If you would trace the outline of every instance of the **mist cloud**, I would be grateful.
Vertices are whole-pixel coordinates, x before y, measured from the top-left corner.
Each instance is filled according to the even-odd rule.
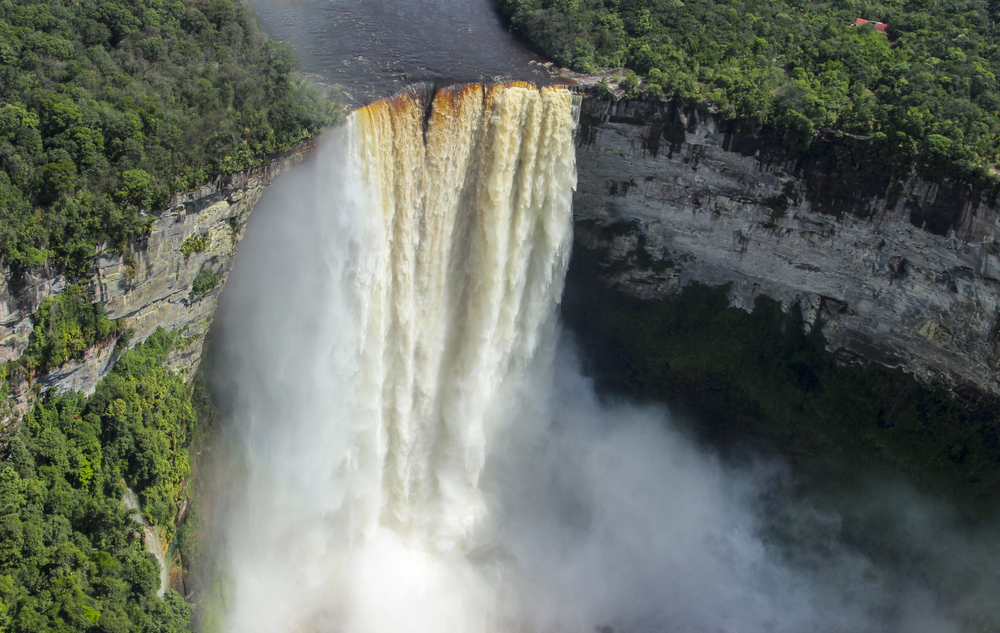
[[[735,467],[682,434],[664,409],[601,401],[580,371],[571,340],[562,339],[549,386],[534,395],[534,432],[508,435],[490,465],[488,485],[499,501],[498,538],[517,571],[524,606],[539,630],[587,630],[600,624],[626,631],[972,631],[996,617],[996,606],[984,595],[996,595],[996,574],[971,561],[997,552],[992,530],[981,528],[977,537],[963,532],[946,506],[921,496],[900,481],[846,492],[837,503],[818,494],[801,494],[790,466],[772,458],[759,458]],[[854,523],[877,527],[909,561],[892,556],[870,557],[848,534],[837,504],[850,506]],[[961,591],[941,591],[941,583],[963,583]]]

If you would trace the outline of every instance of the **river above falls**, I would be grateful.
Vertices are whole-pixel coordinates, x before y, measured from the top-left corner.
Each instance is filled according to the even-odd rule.
[[[508,32],[490,0],[252,0],[267,36],[293,44],[303,71],[320,82],[342,85],[350,102],[363,104],[389,96],[414,83],[429,82],[439,85],[520,80],[546,85],[553,83],[547,70],[539,64],[548,60]]]

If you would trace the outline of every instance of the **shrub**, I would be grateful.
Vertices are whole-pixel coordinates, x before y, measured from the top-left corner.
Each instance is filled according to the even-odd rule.
[[[619,87],[627,92],[636,89],[639,84],[639,79],[636,73],[629,69],[626,73],[618,82]]]
[[[190,295],[192,299],[200,298],[216,287],[219,283],[219,279],[215,273],[209,268],[203,266],[199,270],[192,284]]]
[[[34,325],[29,338],[29,343],[20,361],[32,372],[44,373],[69,361],[82,359],[87,350],[100,342],[116,339],[125,329],[125,319],[108,320],[103,303],[91,303],[80,286],[68,285],[62,293],[44,300],[32,317]]]
[[[189,257],[192,253],[204,251],[210,244],[207,233],[204,232],[195,234],[185,239],[181,247],[181,251],[185,258]]]
[[[605,100],[610,99],[612,95],[609,83],[606,78],[602,78],[596,85],[596,93],[598,97]]]

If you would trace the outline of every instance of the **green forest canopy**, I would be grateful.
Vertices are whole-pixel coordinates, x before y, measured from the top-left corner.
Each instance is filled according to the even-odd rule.
[[[645,77],[644,90],[652,94],[671,94],[716,105],[729,118],[752,118],[794,132],[796,137],[824,126],[871,137],[876,148],[894,158],[894,167],[905,171],[916,158],[924,170],[943,172],[975,184],[996,184],[993,168],[1000,157],[997,135],[1000,116],[998,21],[1000,2],[979,0],[887,0],[881,3],[852,0],[810,2],[791,0],[495,0],[515,28],[537,44],[558,63],[582,72],[625,66]],[[888,35],[877,32],[873,25],[854,26],[858,17],[888,23]]]
[[[159,584],[158,563],[145,549],[140,530],[122,501],[127,483],[139,496],[146,519],[160,529],[165,542],[170,542],[175,532],[174,519],[185,495],[185,480],[190,472],[188,447],[196,417],[191,404],[191,386],[162,365],[179,334],[157,330],[143,343],[124,353],[108,376],[101,381],[90,399],[77,392],[50,394],[25,416],[19,432],[7,428],[0,438],[0,631],[15,633],[69,632],[136,633],[177,633],[188,630],[191,607],[173,590],[161,601],[156,594]]]
[[[262,163],[263,156],[290,149],[296,142],[314,135],[336,118],[338,109],[328,96],[293,72],[296,65],[290,46],[264,38],[251,9],[236,0],[1,0],[0,5],[0,258],[8,265],[38,265],[48,260],[81,272],[101,245],[118,251],[147,229],[149,220],[139,210],[164,207],[172,194]]]

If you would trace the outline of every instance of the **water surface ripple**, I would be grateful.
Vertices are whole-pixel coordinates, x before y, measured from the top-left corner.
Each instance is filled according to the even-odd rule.
[[[253,4],[269,37],[291,43],[298,53],[304,71],[319,81],[343,85],[350,102],[364,104],[396,93],[406,86],[418,82],[431,82],[438,85],[462,83],[522,80],[545,86],[553,83],[547,71],[535,63],[547,61],[507,31],[491,0],[253,0]]]

